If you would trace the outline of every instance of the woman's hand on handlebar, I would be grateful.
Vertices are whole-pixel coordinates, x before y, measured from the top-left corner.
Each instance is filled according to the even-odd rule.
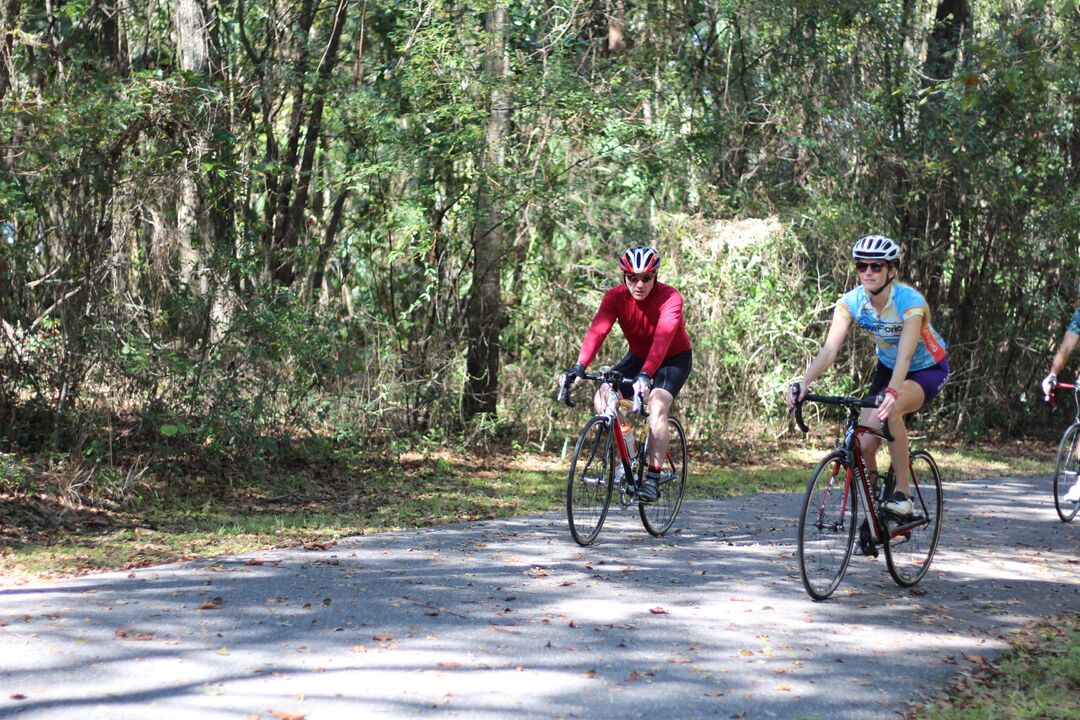
[[[893,392],[889,392],[888,389],[879,395],[879,403],[876,410],[876,417],[885,426],[891,413],[895,406],[896,402],[898,396]]]

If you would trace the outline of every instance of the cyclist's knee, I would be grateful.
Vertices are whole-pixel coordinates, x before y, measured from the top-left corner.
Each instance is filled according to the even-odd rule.
[[[671,395],[665,391],[654,390],[650,395],[648,401],[648,410],[651,422],[666,422],[669,416],[673,399]]]

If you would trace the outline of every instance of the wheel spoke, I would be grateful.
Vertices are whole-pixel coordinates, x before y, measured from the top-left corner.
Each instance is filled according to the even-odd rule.
[[[1070,522],[1077,514],[1080,509],[1080,503],[1066,500],[1066,496],[1076,482],[1080,481],[1080,454],[1077,447],[1078,435],[1080,435],[1080,424],[1074,424],[1066,430],[1059,445],[1055,474],[1053,482],[1055,507],[1060,518],[1064,522]]]
[[[834,452],[822,460],[811,475],[803,500],[798,537],[798,552],[800,572],[804,586],[809,595],[816,600],[824,600],[832,594],[842,579],[850,560],[856,527],[857,503],[849,490],[848,474],[840,453]]]
[[[903,522],[894,526],[890,523],[889,538],[885,546],[885,557],[890,574],[899,585],[906,587],[916,584],[926,573],[935,553],[940,534],[943,506],[943,496],[939,472],[933,459],[926,451],[917,451],[911,454],[911,485],[915,508],[912,515]]]
[[[663,476],[658,486],[659,496],[655,502],[639,503],[639,511],[644,528],[653,536],[662,536],[669,530],[678,514],[684,495],[688,469],[688,452],[684,433],[680,422],[674,418],[668,419],[669,438],[667,460],[663,469]],[[648,457],[648,450],[646,446],[644,457]]]
[[[603,418],[595,417],[588,422],[579,436],[571,462],[567,485],[567,518],[572,537],[581,545],[591,544],[596,538],[605,520],[610,504],[612,489],[613,467],[615,456],[608,425]]]

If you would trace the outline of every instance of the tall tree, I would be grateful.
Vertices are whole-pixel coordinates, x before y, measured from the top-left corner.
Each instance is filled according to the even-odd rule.
[[[477,191],[477,220],[474,225],[472,245],[473,253],[473,272],[467,312],[467,336],[466,379],[462,407],[465,418],[470,419],[481,413],[495,413],[498,399],[500,360],[500,334],[506,322],[501,295],[501,280],[507,233],[504,218],[500,217],[500,205],[496,180],[503,171],[506,158],[505,146],[510,114],[510,99],[507,87],[509,68],[508,52],[509,16],[507,2],[500,0],[485,14],[486,46],[484,61],[484,75],[489,85],[489,114]]]

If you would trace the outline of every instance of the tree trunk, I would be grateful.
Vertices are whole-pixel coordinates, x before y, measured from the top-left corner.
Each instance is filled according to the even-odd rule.
[[[290,285],[296,280],[296,267],[292,255],[299,242],[308,195],[313,164],[322,129],[322,119],[329,80],[338,61],[338,52],[349,0],[337,0],[334,7],[333,23],[326,49],[320,55],[320,62],[312,90],[310,104],[306,103],[303,83],[297,83],[293,96],[288,138],[282,167],[286,168],[270,196],[272,203],[269,268],[274,278],[282,285]],[[296,59],[295,70],[297,78],[307,74],[310,56],[306,43],[319,3],[311,0],[304,0],[300,14],[298,37],[305,37],[305,45]]]
[[[607,50],[608,54],[614,54],[625,50],[627,45],[626,34],[625,7],[624,0],[610,0],[608,4],[608,17]]]
[[[931,84],[951,77],[959,57],[959,51],[964,30],[971,25],[971,11],[969,0],[940,0],[936,11],[934,25],[928,40],[926,59],[924,65],[925,82]]]
[[[462,403],[463,415],[468,421],[481,413],[496,413],[500,364],[500,333],[505,322],[500,291],[500,282],[506,232],[499,219],[499,203],[494,194],[492,177],[501,171],[505,163],[505,138],[509,122],[509,99],[506,84],[509,63],[507,55],[509,26],[507,4],[502,2],[486,13],[487,48],[483,70],[491,86],[489,119],[486,132],[486,143],[478,187],[477,220],[474,226],[473,249],[474,255],[473,274],[467,311],[467,374]]]
[[[177,202],[177,223],[181,277],[190,289],[200,297],[204,308],[194,334],[204,346],[220,337],[230,318],[233,304],[226,270],[223,278],[213,267],[229,265],[216,262],[219,252],[226,254],[230,253],[231,223],[225,208],[228,204],[226,191],[213,173],[202,173],[199,167],[203,161],[226,163],[229,150],[220,146],[216,138],[223,115],[211,109],[209,116],[211,122],[200,137],[186,138],[192,151],[188,159],[192,164],[180,178]],[[202,78],[208,86],[214,83],[211,73],[211,38],[202,0],[178,0],[174,17],[178,60],[182,69]]]
[[[10,85],[10,72],[13,66],[12,52],[14,37],[14,31],[17,27],[20,11],[21,0],[7,0],[0,8],[0,60],[0,101],[2,101]]]

